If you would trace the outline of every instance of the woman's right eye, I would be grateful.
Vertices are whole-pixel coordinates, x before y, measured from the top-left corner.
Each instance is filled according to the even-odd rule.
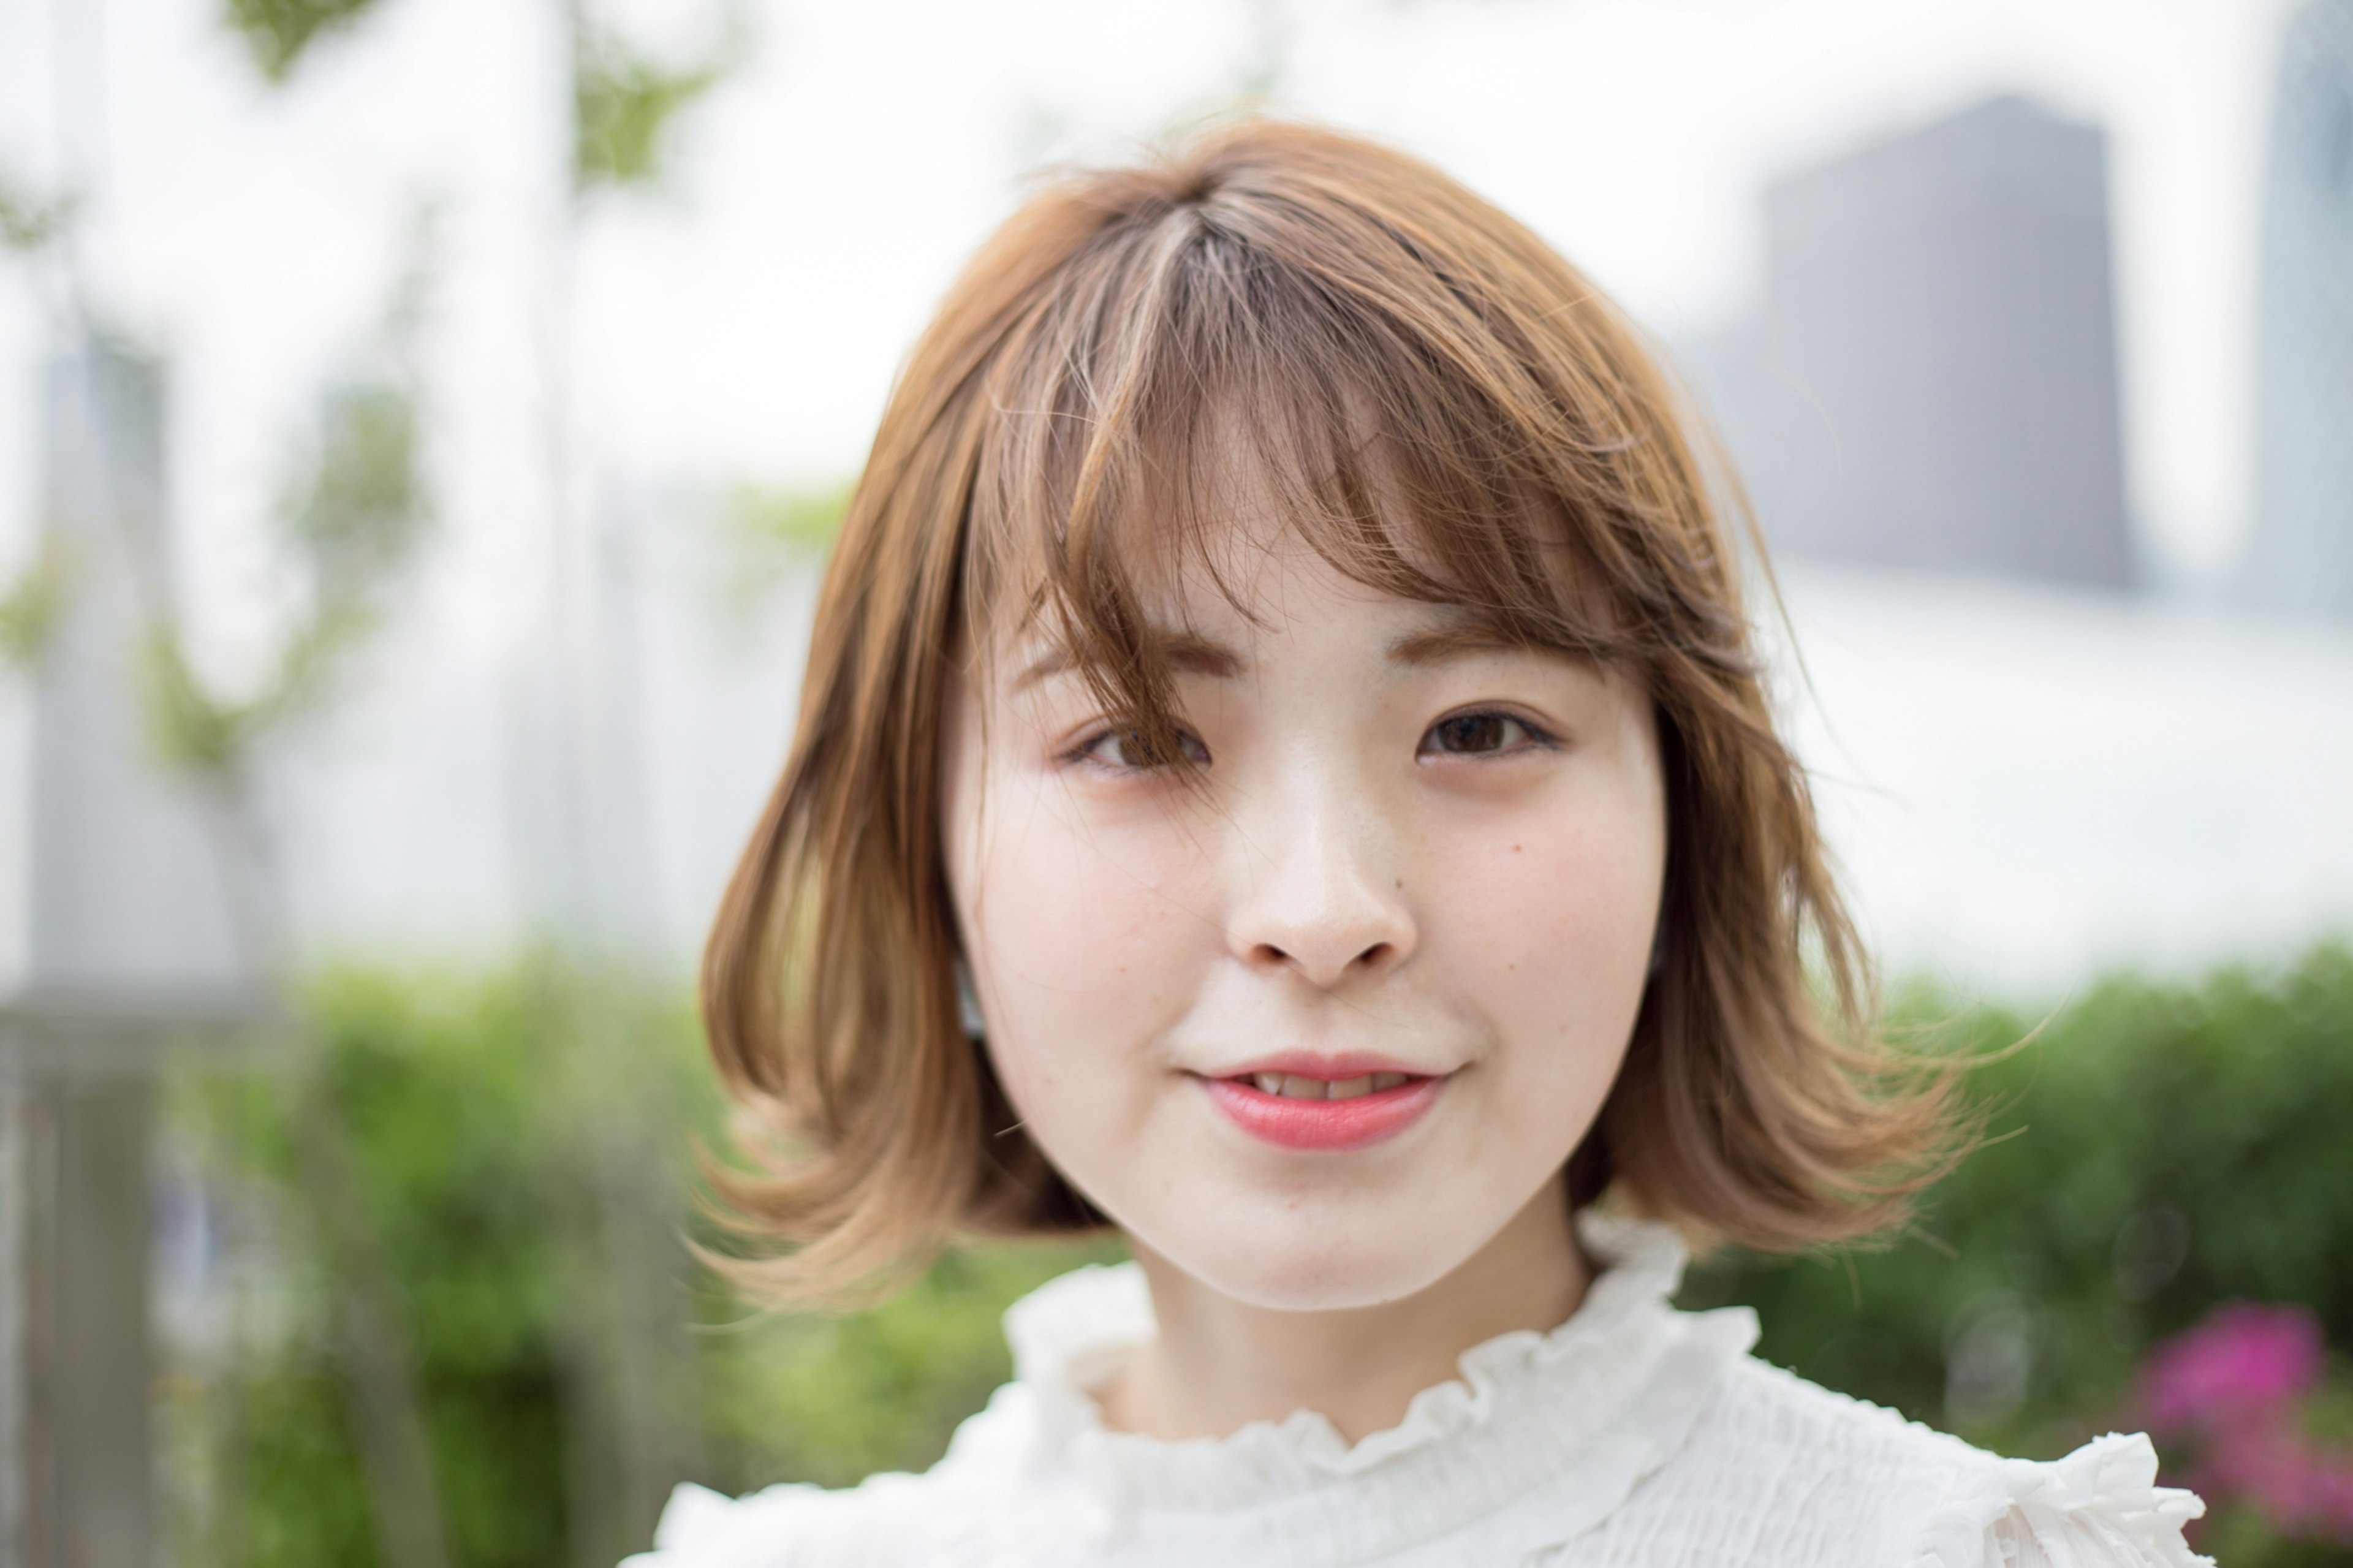
[[[1100,732],[1079,747],[1078,755],[1107,767],[1124,769],[1155,769],[1167,766],[1175,760],[1156,753],[1140,731],[1130,726],[1114,726]],[[1206,746],[1192,734],[1179,730],[1176,737],[1183,761],[1197,765],[1205,765],[1210,761]]]

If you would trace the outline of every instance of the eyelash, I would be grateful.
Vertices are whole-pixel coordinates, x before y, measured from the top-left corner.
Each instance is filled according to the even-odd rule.
[[[1417,758],[1431,755],[1483,758],[1514,755],[1530,750],[1556,748],[1560,741],[1525,716],[1498,709],[1471,709],[1445,715],[1427,728],[1416,748]],[[1518,727],[1525,740],[1489,751],[1450,752],[1430,744],[1444,726],[1475,720],[1492,720]],[[1166,764],[1110,761],[1095,754],[1105,742],[1132,735],[1134,731],[1119,726],[1105,726],[1088,732],[1065,756],[1063,761],[1124,773],[1160,770]],[[1193,760],[1200,765],[1210,761],[1206,745],[1187,731],[1179,731],[1179,743],[1198,752]]]
[[[1560,740],[1522,714],[1496,708],[1475,708],[1447,714],[1429,726],[1416,750],[1417,758],[1433,755],[1480,759],[1511,756],[1533,750],[1550,750],[1557,747]],[[1488,752],[1446,752],[1429,744],[1444,726],[1475,720],[1492,720],[1518,727],[1526,740]]]
[[[1167,765],[1164,763],[1113,762],[1094,755],[1096,749],[1108,741],[1134,736],[1134,731],[1127,726],[1105,725],[1089,732],[1064,756],[1066,762],[1120,773],[1161,771]],[[1189,732],[1180,730],[1177,734],[1180,747],[1190,747],[1199,753],[1192,760],[1205,765],[1209,760],[1206,745]]]

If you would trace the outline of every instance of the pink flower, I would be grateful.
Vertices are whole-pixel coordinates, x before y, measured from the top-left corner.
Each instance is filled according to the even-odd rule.
[[[2316,1524],[2321,1530],[2331,1533],[2341,1542],[2353,1543],[2353,1456],[2338,1455],[2324,1471],[2316,1500]]]
[[[2274,1415],[2312,1390],[2322,1374],[2327,1352],[2316,1315],[2302,1307],[2237,1303],[2224,1304],[2200,1325],[2158,1347],[2142,1372],[2140,1398],[2150,1428],[2163,1435],[2245,1425],[2251,1418]]]
[[[2241,1497],[2254,1504],[2274,1528],[2291,1538],[2353,1544],[2353,1452],[2317,1446],[2302,1431],[2302,1404],[2324,1376],[2327,1351],[2317,1319],[2305,1308],[2242,1303],[2225,1304],[2197,1327],[2157,1347],[2141,1373],[2138,1398],[2146,1423],[2157,1435],[2189,1440],[2197,1454],[2189,1479],[2212,1503]]]

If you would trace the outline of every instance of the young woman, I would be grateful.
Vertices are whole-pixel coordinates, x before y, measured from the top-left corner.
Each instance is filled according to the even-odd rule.
[[[1885,1227],[1944,1146],[1946,1095],[1872,1046],[1859,954],[1823,860],[1801,771],[1777,738],[1740,603],[1741,559],[1671,384],[1618,310],[1529,232],[1423,163],[1336,133],[1256,121],[1226,128],[1149,166],[1071,176],[1018,211],[957,282],[895,389],[828,577],[793,756],[726,898],[707,958],[708,1031],[761,1165],[724,1193],[751,1233],[782,1242],[742,1272],[779,1301],[832,1298],[899,1274],[953,1237],[1119,1228],[1135,1262],[1056,1279],[1008,1315],[1018,1373],[927,1476],[881,1476],[849,1492],[786,1486],[736,1502],[682,1488],[646,1568],[838,1564],[1830,1564],[2010,1568],[2188,1563],[2189,1494],[2158,1489],[2147,1439],[2109,1436],[2048,1465],[2002,1460],[1750,1359],[1752,1315],[1672,1310],[1684,1236],[1797,1250]]]

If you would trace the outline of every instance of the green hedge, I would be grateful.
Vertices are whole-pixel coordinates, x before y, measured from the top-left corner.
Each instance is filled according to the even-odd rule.
[[[996,1319],[1009,1300],[1096,1249],[1009,1247],[954,1255],[888,1307],[853,1317],[760,1317],[694,1272],[677,1240],[692,1227],[687,1148],[720,1124],[689,1014],[668,997],[533,961],[490,976],[345,969],[322,976],[311,994],[332,1096],[417,1344],[433,1450],[456,1561],[469,1568],[609,1563],[642,1535],[668,1480],[691,1478],[733,1491],[794,1478],[840,1485],[879,1468],[923,1468],[1008,1369]],[[1990,1054],[1970,1086],[1988,1113],[1987,1138],[1891,1247],[1820,1260],[1717,1257],[1693,1270],[1685,1302],[1757,1305],[1768,1358],[2007,1452],[2045,1456],[2129,1418],[2133,1373],[2150,1346],[2231,1299],[2302,1303],[2317,1311],[2337,1352],[2353,1346],[2353,956],[2327,948],[2279,976],[2224,973],[2194,991],[2116,981],[2042,1020],[1911,995],[1898,1016],[1926,1049]],[[315,1257],[315,1199],[293,1175],[288,1068],[264,1057],[237,1069],[186,1070],[173,1098],[173,1124],[237,1237],[235,1353],[175,1367],[166,1419],[181,1561],[285,1566],[376,1562],[337,1338],[339,1289]],[[2244,1510],[2217,1521],[2206,1542],[2235,1564],[2348,1560],[2275,1540]],[[648,1366],[670,1378],[662,1399],[644,1399]],[[623,1387],[640,1390],[635,1414],[614,1415]],[[614,1280],[643,1287],[616,1306]]]
[[[1765,1324],[1758,1353],[1810,1377],[2011,1454],[2048,1458],[2113,1426],[2135,1427],[2133,1377],[2150,1348],[2231,1300],[2300,1303],[2316,1310],[2337,1352],[2353,1349],[2353,953],[2325,948],[2283,976],[2224,973],[2194,991],[2112,981],[2044,1019],[1985,1008],[1956,1012],[1926,994],[1907,998],[1897,1018],[1935,1048],[1989,1054],[1969,1089],[1987,1113],[1984,1142],[1926,1201],[1916,1225],[1883,1250],[1799,1260],[1724,1255],[1692,1271],[1685,1304],[1752,1303]],[[2204,1542],[2226,1562],[2353,1561],[2353,1552],[2312,1554],[2270,1542],[2258,1519],[2220,1509]]]

